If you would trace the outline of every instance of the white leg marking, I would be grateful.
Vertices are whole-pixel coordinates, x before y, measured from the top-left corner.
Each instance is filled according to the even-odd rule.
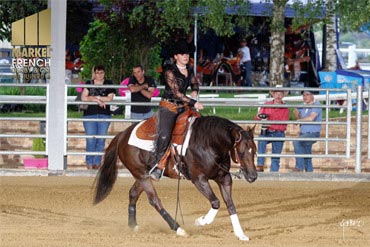
[[[233,228],[234,233],[237,237],[240,240],[245,241],[249,241],[249,237],[245,235],[239,221],[237,214],[234,214],[230,216],[231,221]]]
[[[218,209],[215,209],[211,208],[205,216],[200,217],[195,220],[195,225],[198,226],[203,226],[207,224],[211,224],[214,220],[218,212]]]
[[[178,236],[187,237],[188,235],[185,230],[180,227],[176,230],[176,233]]]

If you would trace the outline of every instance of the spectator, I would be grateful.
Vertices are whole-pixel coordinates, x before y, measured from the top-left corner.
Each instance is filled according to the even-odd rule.
[[[277,121],[289,121],[289,109],[285,107],[277,108],[266,107],[262,107],[254,118],[255,120],[259,120],[266,121],[264,120]],[[276,138],[284,138],[287,124],[272,124],[268,125],[262,124],[260,137],[269,138],[269,137]],[[278,140],[258,140],[258,154],[266,154],[266,145],[272,143],[272,154],[279,154],[282,152],[284,141]],[[285,92],[276,90],[271,92],[273,100],[265,103],[267,105],[280,105],[285,104],[283,101],[283,97],[285,96]],[[271,157],[271,161],[270,172],[278,172],[280,165],[280,157]],[[257,171],[262,172],[264,171],[264,167],[265,157],[257,157]]]
[[[151,102],[151,98],[153,95],[156,86],[155,82],[153,78],[149,76],[145,76],[145,72],[141,64],[133,67],[133,76],[129,79],[128,87],[131,92],[131,102]],[[149,105],[131,105],[131,119],[138,119],[142,120],[151,117],[153,114],[153,108]]]
[[[247,86],[250,87],[252,86],[251,73],[252,67],[250,50],[248,46],[247,47],[247,43],[246,39],[242,39],[240,42],[241,48],[239,48],[238,53],[239,56],[241,57],[240,62],[240,68],[242,72],[244,72],[243,80],[244,80],[243,86]]]
[[[111,101],[112,101],[115,94],[115,90],[111,88],[84,88],[81,97],[82,101],[92,102],[96,102],[96,105],[89,105],[87,109],[84,112],[84,119],[96,119],[101,120],[110,119],[111,115],[110,106],[105,103]],[[84,121],[83,123],[86,135],[107,135],[108,130],[110,123],[109,121]],[[105,79],[105,69],[103,65],[98,65],[93,68],[92,80],[87,81],[86,84],[99,85],[111,85],[112,81]],[[105,147],[105,138],[86,138],[86,152],[102,152]],[[86,155],[86,164],[88,169],[98,169],[101,163],[102,157],[101,155]]]
[[[303,99],[303,104],[307,106],[303,108],[295,108],[293,113],[297,121],[308,122],[322,122],[322,108],[313,108],[309,105],[320,105],[319,101],[315,101],[314,97],[313,92],[306,90],[302,91]],[[320,138],[321,125],[319,124],[300,124],[300,129],[299,138]],[[293,142],[295,154],[301,155],[304,154],[312,155],[312,145],[317,141],[305,140],[297,140]],[[313,172],[312,159],[311,157],[296,157],[296,163],[295,167],[292,171],[300,172],[304,171],[309,172]]]

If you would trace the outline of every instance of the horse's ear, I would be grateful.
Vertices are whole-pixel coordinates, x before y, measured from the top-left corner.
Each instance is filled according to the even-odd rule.
[[[251,132],[253,132],[253,134],[256,126],[256,123],[253,127],[247,126],[247,127],[246,131]]]

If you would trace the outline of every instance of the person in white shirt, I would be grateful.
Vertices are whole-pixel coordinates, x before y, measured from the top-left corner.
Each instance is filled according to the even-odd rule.
[[[238,53],[241,58],[240,61],[240,68],[242,73],[244,73],[243,78],[243,86],[247,86],[250,87],[252,86],[251,73],[252,68],[250,50],[248,46],[247,47],[247,43],[246,39],[242,39],[240,42],[241,48],[239,48]]]

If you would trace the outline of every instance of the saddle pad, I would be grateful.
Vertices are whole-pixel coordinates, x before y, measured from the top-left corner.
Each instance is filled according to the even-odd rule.
[[[154,151],[154,141],[152,140],[145,140],[138,138],[137,133],[137,129],[148,120],[146,120],[141,122],[133,129],[128,142],[129,145],[137,147],[143,150],[149,151],[152,152]],[[175,146],[179,154],[185,156],[186,152],[190,139],[192,131],[192,125],[197,117],[191,117],[188,119],[189,123],[189,128],[186,135],[183,145],[178,145],[176,144]]]

